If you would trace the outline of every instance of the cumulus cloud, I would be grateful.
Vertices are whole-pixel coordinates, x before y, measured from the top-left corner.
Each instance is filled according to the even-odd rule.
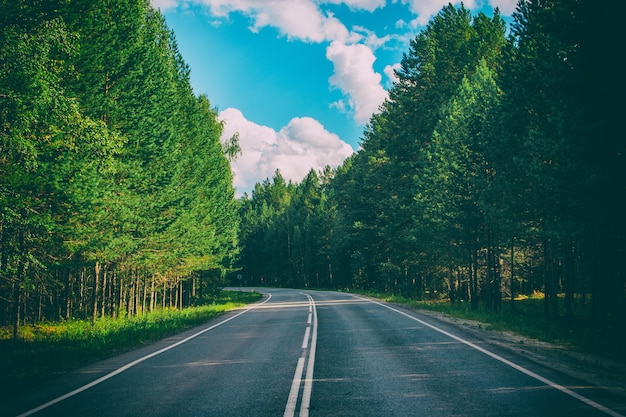
[[[376,59],[372,51],[368,46],[361,44],[354,44],[348,45],[339,41],[334,41],[327,47],[326,56],[334,65],[334,73],[329,79],[331,86],[338,88],[348,96],[349,107],[354,113],[354,119],[359,123],[366,123],[373,113],[377,112],[379,107],[387,97],[387,93],[381,85],[382,76],[374,71],[373,64]]]
[[[372,12],[378,8],[381,8],[385,6],[387,0],[327,0],[322,3],[335,4],[344,4],[348,5],[351,9],[356,10],[364,10]]]
[[[402,0],[402,4],[409,4],[411,11],[417,15],[417,18],[412,21],[411,23],[414,27],[427,25],[430,19],[434,16],[445,6],[450,3],[457,5],[461,4],[461,1],[439,0]],[[475,0],[466,0],[462,2],[467,9],[473,9],[477,6]]]
[[[178,1],[176,0],[151,0],[151,2],[152,6],[159,9],[163,11],[174,8],[178,6]]]
[[[388,77],[390,86],[394,83],[398,81],[398,78],[394,71],[400,70],[401,66],[400,62],[392,65],[388,65],[384,68],[384,72],[387,77]]]
[[[212,14],[217,17],[226,17],[233,12],[238,12],[248,15],[253,21],[252,30],[257,31],[267,26],[275,27],[284,35],[291,39],[296,39],[309,42],[319,42],[336,39],[344,39],[348,37],[349,31],[339,20],[332,15],[323,13],[312,0],[278,0],[270,1],[248,0],[200,0],[204,5],[208,6]]]
[[[186,0],[202,4],[208,8],[212,16],[219,18],[226,18],[232,13],[241,13],[249,17],[252,22],[250,29],[255,32],[265,27],[276,27],[286,38],[315,43],[330,42],[325,55],[334,65],[334,73],[329,79],[331,86],[338,89],[346,96],[330,106],[334,108],[348,110],[344,112],[352,115],[357,123],[366,123],[388,95],[381,84],[382,76],[374,71],[373,64],[375,57],[372,50],[380,47],[390,40],[390,36],[378,37],[374,32],[358,25],[350,30],[331,13],[324,13],[319,5],[332,3],[336,4],[343,3],[354,9],[372,11],[385,6],[387,0],[206,0]],[[153,4],[159,4],[163,7],[171,7],[177,0],[152,0]]]
[[[229,108],[220,112],[219,117],[225,123],[222,137],[223,141],[238,133],[242,155],[230,164],[235,174],[234,185],[239,195],[251,191],[256,183],[272,177],[278,168],[285,179],[299,182],[312,169],[320,170],[329,165],[334,167],[340,165],[354,150],[335,134],[327,131],[321,123],[310,117],[293,118],[289,123],[278,131],[247,120],[239,109]]]
[[[351,40],[355,43],[361,42],[373,49],[376,49],[383,46],[392,39],[392,35],[387,35],[382,37],[378,37],[375,32],[366,28],[362,26],[354,26],[352,29]]]
[[[489,0],[489,4],[493,7],[498,7],[502,15],[511,15],[515,12],[518,0]]]
[[[503,15],[510,15],[515,11],[518,0],[467,0],[461,1],[457,0],[453,1],[447,0],[400,0],[404,4],[408,4],[410,9],[418,17],[411,22],[412,27],[426,26],[430,20],[434,16],[445,6],[449,3],[456,5],[464,4],[465,8],[471,10],[479,8],[487,2],[492,7],[498,7]]]

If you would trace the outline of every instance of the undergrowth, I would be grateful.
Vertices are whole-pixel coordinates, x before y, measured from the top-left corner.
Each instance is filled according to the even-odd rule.
[[[21,326],[18,340],[11,340],[11,328],[0,328],[0,385],[7,386],[48,378],[97,360],[130,350],[144,344],[164,338],[186,329],[194,327],[216,317],[224,312],[261,299],[261,294],[224,291],[209,304],[177,310],[169,309],[158,310],[135,317],[113,318],[100,318],[94,321],[88,320],[70,320],[62,322],[44,323]]]

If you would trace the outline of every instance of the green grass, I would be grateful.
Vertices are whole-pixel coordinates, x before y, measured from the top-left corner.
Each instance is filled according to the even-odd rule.
[[[102,318],[95,321],[77,320],[21,326],[19,340],[11,340],[11,328],[0,328],[0,385],[4,386],[25,384],[47,379],[55,375],[116,354],[128,351],[141,345],[167,337],[181,331],[201,324],[225,312],[260,299],[261,294],[223,291],[218,298],[214,299],[210,304],[178,310],[158,310],[148,314],[130,318]]]
[[[484,308],[481,304],[477,309],[471,309],[468,302],[452,304],[447,300],[425,301],[420,301],[394,295],[375,293],[367,293],[367,295],[386,301],[414,308],[438,312],[453,317],[479,322],[485,329],[497,331],[509,331],[524,336],[541,341],[566,345],[578,351],[597,354],[617,360],[624,361],[623,353],[626,348],[626,342],[624,334],[618,331],[602,330],[595,328],[589,316],[589,312],[581,307],[575,316],[573,323],[569,323],[564,319],[564,311],[561,319],[548,321],[544,317],[543,299],[535,298],[528,298],[515,301],[515,310],[511,309],[510,301],[503,301],[501,310],[497,312]]]

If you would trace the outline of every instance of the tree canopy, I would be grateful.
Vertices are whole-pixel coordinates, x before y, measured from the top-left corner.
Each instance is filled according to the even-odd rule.
[[[88,1],[51,1],[29,2],[4,0],[0,2],[0,248],[0,324],[14,323],[16,333],[19,322],[108,315],[136,314],[162,306],[180,307],[194,302],[219,286],[237,254],[239,222],[230,166],[220,143],[222,125],[206,96],[195,96],[189,82],[189,69],[177,49],[175,38],[159,12],[146,1],[117,0],[104,3]]]
[[[471,14],[462,6],[446,5],[411,42],[386,101],[364,130],[360,151],[335,170],[327,170],[321,178],[311,174],[301,183],[285,185],[280,176],[257,186],[251,197],[243,200],[241,265],[249,283],[384,291],[419,298],[469,302],[474,309],[481,304],[497,312],[503,299],[543,293],[546,319],[574,321],[575,311],[589,308],[598,330],[626,328],[626,222],[623,215],[626,201],[625,137],[617,127],[626,100],[610,44],[617,39],[615,13],[588,0],[520,1],[509,29],[497,11],[492,17]]]

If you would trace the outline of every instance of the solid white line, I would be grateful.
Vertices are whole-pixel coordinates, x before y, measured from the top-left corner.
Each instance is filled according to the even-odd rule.
[[[301,382],[302,378],[302,374],[304,369],[305,357],[299,357],[298,361],[291,387],[288,399],[283,417],[293,417],[295,413],[296,406]]]
[[[450,333],[433,325],[392,307],[388,305],[361,297],[355,296],[360,299],[366,300],[386,308],[418,322],[432,329],[464,344],[489,356],[537,380],[574,398],[588,405],[613,417],[626,417],[598,403],[548,379],[529,370],[498,355],[460,337]]]
[[[307,295],[311,304],[311,307],[313,311],[313,328],[311,338],[311,345],[308,358],[307,370],[305,380],[300,411],[300,417],[308,417],[312,390],[314,367],[316,351],[317,337],[317,326],[318,328],[317,312],[313,298],[311,296]]]
[[[81,387],[41,405],[17,416],[18,417],[24,417],[29,416],[84,391],[109,379],[129,369],[138,364],[163,353],[183,344],[205,333],[234,319],[255,308],[268,302],[272,298],[271,294],[269,294],[268,298],[261,303],[252,306],[231,317],[173,344],[131,362]]]
[[[302,349],[307,349],[308,345],[308,342],[311,328],[308,326],[307,326],[302,344]]]

